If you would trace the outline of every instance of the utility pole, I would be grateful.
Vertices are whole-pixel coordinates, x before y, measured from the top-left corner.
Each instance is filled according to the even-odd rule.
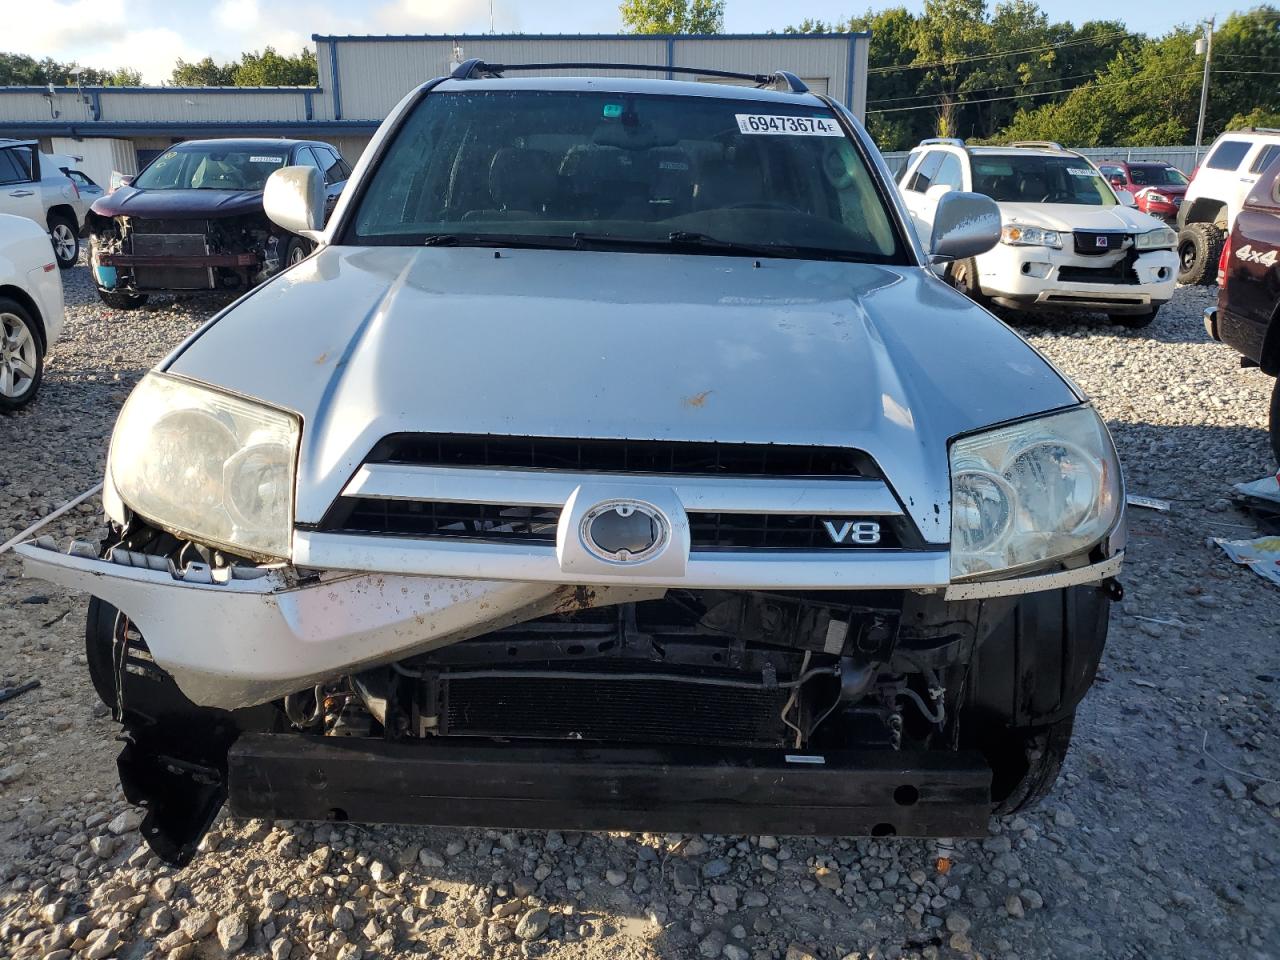
[[[1199,164],[1206,112],[1211,72],[1212,45],[1215,17],[1211,16],[1206,26],[1204,37],[1197,40],[1196,47],[1196,53],[1203,53],[1205,58],[1203,79],[1200,100],[1200,107],[1196,138],[1196,164]]]

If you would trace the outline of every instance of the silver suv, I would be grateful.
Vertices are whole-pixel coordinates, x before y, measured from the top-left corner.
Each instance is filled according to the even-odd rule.
[[[318,243],[318,251],[228,308],[142,381],[124,407],[112,439],[104,496],[111,531],[104,544],[22,545],[29,572],[92,593],[86,646],[93,683],[128,732],[120,769],[127,797],[147,808],[142,834],[164,858],[185,863],[222,803],[243,816],[597,829],[969,836],[985,833],[990,812],[1018,810],[1050,789],[1101,653],[1125,542],[1120,466],[1105,425],[1084,397],[1019,337],[933,274],[931,264],[975,256],[997,242],[1001,218],[990,199],[953,190],[936,205],[928,251],[920,246],[880,155],[852,114],[788,74],[740,77],[756,87],[609,77],[510,77],[517,70],[473,61],[411,92],[381,125],[326,226],[317,171],[285,167],[268,181],[264,205],[277,223]]]

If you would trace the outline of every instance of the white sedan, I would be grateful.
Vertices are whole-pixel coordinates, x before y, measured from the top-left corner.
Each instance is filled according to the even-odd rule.
[[[35,397],[42,378],[45,355],[61,334],[64,320],[63,292],[59,269],[50,248],[48,234],[32,220],[22,217],[0,214],[0,412],[13,411],[27,404]]]

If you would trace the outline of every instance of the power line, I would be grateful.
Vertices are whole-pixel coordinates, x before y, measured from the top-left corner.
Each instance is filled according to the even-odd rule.
[[[963,91],[967,94],[982,93],[1024,87],[1036,84],[1057,83],[1075,79],[1094,78],[1098,75],[1095,72],[1081,74],[1027,81],[971,90]],[[868,105],[890,102],[936,98],[938,94],[930,93],[890,98],[884,98],[866,101]],[[1045,93],[1052,93],[1057,91],[1041,91]]]
[[[973,100],[954,101],[951,106],[958,107],[1013,100],[1032,97],[1062,94],[1089,87],[1101,87],[1131,84],[1145,83],[1174,78],[1199,75],[1199,70],[1144,78],[1136,78],[1117,81],[1080,84],[1074,87],[1057,90],[1033,92]],[[941,105],[941,100],[934,103],[916,106],[889,108],[867,111],[868,114],[878,114],[922,110],[935,110]],[[1245,74],[1251,71],[1240,71]]]
[[[897,72],[966,63],[1058,49],[1075,45],[1106,42],[1141,35],[1130,31],[1120,31],[1113,33],[1081,38],[1033,47],[974,56],[940,60],[929,62],[877,67],[868,70],[868,74],[879,74]]]

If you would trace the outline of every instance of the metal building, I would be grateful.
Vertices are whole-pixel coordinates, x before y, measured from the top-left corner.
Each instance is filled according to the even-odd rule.
[[[40,138],[44,151],[82,157],[81,169],[104,186],[113,170],[131,174],[157,153],[184,139],[233,136],[292,136],[326,140],[338,147],[352,164],[387,113],[410,90],[424,81],[447,73],[464,58],[477,57],[497,63],[596,62],[702,68],[757,73],[786,69],[798,75],[815,91],[845,103],[858,117],[864,117],[869,33],[844,34],[315,36],[319,77],[317,87],[0,87],[0,137]],[[616,69],[615,75],[654,76]]]

